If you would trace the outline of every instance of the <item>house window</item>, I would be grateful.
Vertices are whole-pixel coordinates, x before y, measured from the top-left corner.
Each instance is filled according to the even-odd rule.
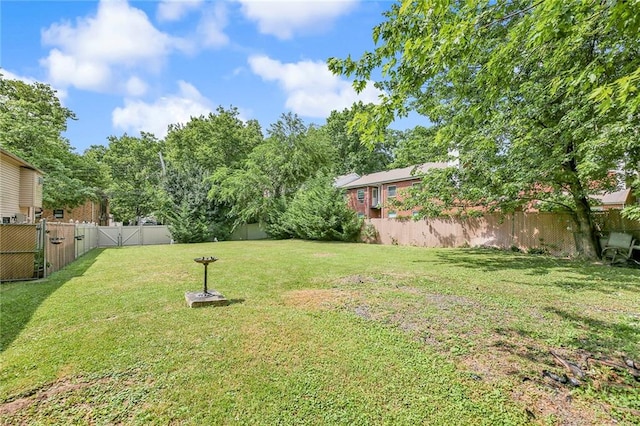
[[[53,211],[53,214],[54,218],[59,219],[63,219],[64,217],[64,210],[62,209],[57,209]]]
[[[364,189],[361,189],[357,190],[357,198],[360,203],[363,203],[365,198],[365,191]]]
[[[388,214],[388,218],[395,218],[397,217],[397,213],[394,211],[389,211]]]
[[[379,202],[380,204],[379,195],[379,191],[377,187],[373,187],[375,188],[372,188],[372,199],[371,201],[372,207],[377,208],[379,208]]]
[[[360,211],[357,215],[358,218],[365,218],[365,214],[361,212]]]
[[[388,186],[387,191],[388,198],[389,197],[396,197],[396,190],[397,190],[396,186]]]

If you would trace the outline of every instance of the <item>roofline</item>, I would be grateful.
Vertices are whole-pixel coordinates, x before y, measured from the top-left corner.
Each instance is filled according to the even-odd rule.
[[[3,148],[0,148],[0,153],[6,155],[19,163],[20,163],[21,167],[22,167],[33,170],[43,175],[46,173],[32,165],[21,158]]]
[[[350,189],[370,187],[374,187],[395,182],[404,182],[414,180],[421,180],[423,174],[434,168],[444,168],[448,166],[448,163],[438,162],[431,162],[400,168],[377,172],[361,176],[358,180],[349,183],[341,186],[343,189]],[[385,175],[395,171],[406,171],[409,175],[403,175],[404,173],[397,177],[390,176],[388,177]],[[382,175],[379,179],[367,181],[371,176],[378,174]],[[362,182],[363,179],[366,182]]]
[[[348,184],[341,187],[345,189],[350,189],[366,187],[376,187],[382,184],[390,183],[395,182],[401,182],[413,180],[422,180],[421,176],[415,175],[417,176],[412,176],[408,177],[392,179],[381,180],[367,184],[354,185]]]

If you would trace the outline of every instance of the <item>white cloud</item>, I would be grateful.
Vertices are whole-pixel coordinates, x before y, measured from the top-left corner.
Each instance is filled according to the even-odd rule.
[[[41,64],[48,69],[50,81],[61,86],[74,86],[84,89],[99,90],[107,90],[111,88],[115,79],[126,80],[122,75],[128,70],[136,68],[149,69],[158,69],[169,54],[176,50],[187,50],[191,47],[184,40],[172,37],[159,31],[152,25],[144,12],[129,5],[126,0],[103,0],[99,3],[97,15],[78,18],[75,25],[69,22],[57,23],[42,31],[42,40],[44,44],[54,46],[47,58],[41,60]]]
[[[115,109],[112,113],[112,123],[114,127],[129,131],[140,131],[149,132],[160,138],[166,137],[168,124],[186,123],[193,117],[207,114],[212,111],[211,102],[200,94],[194,86],[184,81],[178,81],[179,93],[159,98],[153,103],[147,103],[140,100],[125,99],[125,105]]]
[[[203,0],[163,0],[158,4],[157,15],[158,20],[163,21],[177,21],[181,19],[190,12],[199,8],[203,2]]]
[[[286,107],[303,116],[319,118],[327,117],[332,110],[340,110],[351,107],[354,102],[361,101],[365,103],[377,103],[380,92],[370,83],[360,95],[356,93],[350,82],[341,79],[332,73],[323,61],[305,61],[285,64],[265,56],[251,56],[248,61],[252,71],[267,81],[275,81],[283,88],[287,96]]]
[[[265,1],[251,0],[238,0],[242,5],[242,12],[248,19],[257,22],[259,31],[264,34],[270,34],[282,39],[289,39],[297,32],[319,31],[327,28],[334,19],[351,11],[356,5],[358,0],[321,0],[299,1],[279,1],[269,0]]]
[[[67,55],[57,49],[53,49],[50,53],[45,63],[48,68],[49,75],[49,79],[57,84],[60,84],[64,86],[71,85],[81,89],[100,89],[110,80],[111,76],[110,68],[105,64],[98,61],[84,61],[72,55]]]
[[[198,33],[200,36],[200,42],[207,47],[218,47],[223,46],[229,43],[229,38],[223,31],[228,24],[228,20],[226,4],[219,2],[220,3],[215,3],[209,8],[204,11],[197,28]]]
[[[133,96],[137,97],[141,96],[145,94],[147,90],[147,84],[142,80],[136,76],[132,76],[126,83],[126,91],[129,96]]]

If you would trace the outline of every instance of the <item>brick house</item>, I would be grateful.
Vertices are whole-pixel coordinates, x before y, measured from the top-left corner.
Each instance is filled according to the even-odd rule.
[[[393,218],[401,216],[409,216],[414,213],[410,211],[398,211],[388,203],[391,199],[401,200],[404,192],[407,188],[422,183],[419,175],[431,169],[448,167],[448,163],[425,163],[420,165],[401,168],[364,175],[350,182],[338,186],[347,190],[348,205],[359,214],[357,216],[368,218]]]
[[[88,199],[82,205],[72,208],[45,209],[42,213],[41,218],[48,221],[65,222],[94,223],[103,226],[109,225],[109,221],[110,215],[109,210],[108,199],[105,197],[99,201]]]
[[[3,223],[34,223],[38,212],[42,209],[44,173],[40,170],[10,152],[0,148],[0,215]]]

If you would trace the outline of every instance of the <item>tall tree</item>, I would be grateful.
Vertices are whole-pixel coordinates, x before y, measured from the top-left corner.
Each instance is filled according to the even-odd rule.
[[[639,120],[635,102],[620,93],[633,94],[640,60],[639,2],[524,0],[505,1],[473,0],[405,0],[392,6],[386,14],[387,20],[373,29],[373,37],[378,46],[355,61],[351,59],[330,59],[329,66],[335,73],[356,76],[355,88],[362,88],[375,69],[382,67],[385,80],[378,85],[387,92],[382,103],[354,118],[355,124],[371,142],[379,139],[382,131],[395,117],[413,109],[426,116],[439,127],[435,140],[447,142],[450,152],[456,153],[460,168],[435,172],[441,175],[425,185],[422,201],[430,207],[427,211],[449,209],[464,202],[508,210],[533,202],[547,202],[574,214],[577,249],[587,258],[598,257],[597,241],[590,215],[590,194],[609,187],[609,170],[620,168],[630,172],[638,168],[640,152],[637,136]],[[603,107],[594,101],[604,88],[618,87],[621,80],[629,85],[617,92],[616,100]]]
[[[55,92],[50,86],[37,82],[30,84],[21,81],[5,79],[0,73],[0,146],[29,162],[45,172],[43,194],[43,205],[48,208],[75,207],[87,199],[95,197],[100,174],[91,172],[91,166],[80,156],[74,152],[68,140],[61,135],[67,129],[67,120],[76,118],[74,113],[62,105]]]
[[[266,226],[269,232],[269,226],[277,223],[289,202],[303,183],[320,170],[331,165],[331,148],[323,132],[313,127],[308,128],[297,115],[289,113],[283,115],[279,121],[271,125],[267,139],[253,150],[239,168],[218,168],[212,177],[214,184],[210,193],[211,198],[224,202],[231,206],[230,215],[237,224],[244,223],[259,222]]]
[[[174,240],[180,243],[193,243],[209,241],[214,237],[223,238],[227,236],[228,232],[226,224],[226,206],[208,198],[208,194],[213,184],[209,178],[209,173],[198,165],[188,165],[181,169],[168,168],[167,172],[162,181],[165,197],[162,213],[168,220],[169,229]]]
[[[391,168],[401,168],[423,163],[427,162],[442,161],[446,161],[448,154],[446,144],[439,143],[436,139],[437,127],[430,127],[416,126],[415,128],[404,131],[398,136],[398,141],[394,150],[394,156],[393,163],[388,166]]]
[[[357,103],[350,108],[340,112],[332,111],[323,127],[331,144],[335,149],[335,154],[336,174],[345,174],[354,172],[362,175],[383,170],[392,162],[393,139],[389,132],[386,138],[381,142],[377,142],[371,146],[367,146],[363,141],[357,129],[351,129],[349,125],[356,113],[364,111],[366,106],[361,103]]]
[[[151,134],[143,132],[140,137],[136,137],[125,135],[118,137],[112,136],[108,138],[109,144],[102,156],[101,162],[109,167],[111,179],[111,184],[108,190],[111,211],[116,221],[127,222],[136,222],[143,217],[152,215],[161,208],[161,186],[162,166],[160,156],[164,144]]]
[[[254,147],[264,140],[259,122],[251,119],[245,123],[240,119],[238,110],[233,107],[227,110],[222,107],[218,107],[215,113],[211,113],[207,116],[193,117],[188,123],[171,125],[165,139],[167,160],[178,168],[188,165],[197,165],[212,173],[218,166],[234,167],[244,160]]]

